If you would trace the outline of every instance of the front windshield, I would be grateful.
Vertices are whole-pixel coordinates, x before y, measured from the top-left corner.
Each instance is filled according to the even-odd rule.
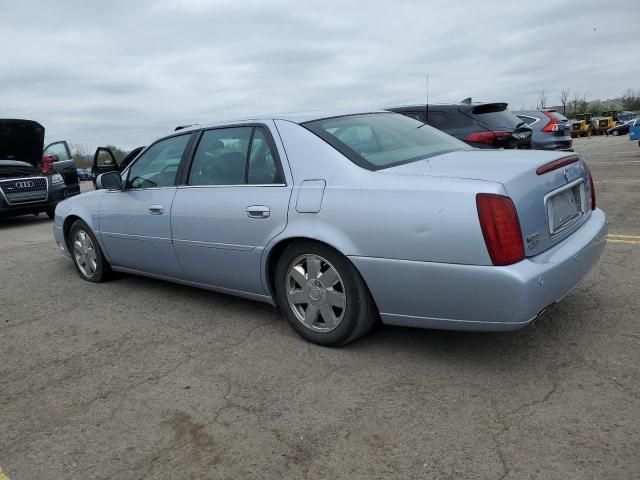
[[[373,113],[336,117],[312,121],[302,124],[359,166],[371,170],[378,170],[454,151],[472,149],[468,145],[415,119],[394,113]]]

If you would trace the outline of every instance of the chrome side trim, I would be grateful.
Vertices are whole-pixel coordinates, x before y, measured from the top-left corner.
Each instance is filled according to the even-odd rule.
[[[110,232],[106,232],[102,231],[101,234],[102,235],[113,238],[118,238],[130,240],[146,241],[150,241],[156,243],[166,243],[171,244],[172,242],[171,238],[159,237],[148,236],[131,234],[125,234]]]
[[[226,250],[247,251],[251,251],[255,250],[256,246],[230,244],[218,243],[201,241],[178,239],[173,239],[173,243],[177,245],[181,245],[197,247],[210,248],[222,249]]]
[[[182,185],[178,186],[178,189],[184,189],[205,188],[213,188],[246,187],[285,187],[288,185],[281,183],[277,184],[241,184],[219,185]]]

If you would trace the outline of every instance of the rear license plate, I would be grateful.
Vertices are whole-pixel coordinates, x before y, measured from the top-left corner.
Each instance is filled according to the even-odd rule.
[[[547,201],[547,212],[550,234],[554,235],[559,233],[571,225],[584,214],[585,208],[585,201],[584,182],[579,180],[565,187],[560,191],[551,195]]]

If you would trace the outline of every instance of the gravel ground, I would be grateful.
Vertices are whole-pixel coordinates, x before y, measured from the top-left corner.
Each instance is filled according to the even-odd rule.
[[[380,326],[362,340],[341,349],[324,349],[298,339],[277,311],[263,304],[133,276],[121,276],[101,286],[80,280],[69,260],[58,252],[52,240],[50,221],[41,215],[1,221],[0,234],[0,467],[11,480],[56,479],[279,479],[474,478],[623,479],[640,478],[640,280],[640,148],[625,137],[575,139],[575,148],[590,160],[598,192],[598,204],[609,214],[611,238],[599,265],[577,289],[531,328],[510,334],[457,333]]]

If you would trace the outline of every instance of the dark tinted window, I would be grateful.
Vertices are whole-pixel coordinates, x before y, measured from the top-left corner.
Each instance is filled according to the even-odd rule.
[[[190,138],[190,134],[168,138],[158,142],[145,151],[131,167],[129,171],[127,185],[130,188],[141,188],[164,187],[175,185],[175,178],[182,155]]]
[[[196,151],[191,168],[188,181],[188,185],[239,185],[245,183],[245,167],[252,127],[236,127],[222,129],[208,130],[203,133]]]
[[[422,122],[424,123],[425,121],[426,116],[425,111],[412,111],[410,112],[406,111],[408,112],[402,112],[402,114],[409,117]]]
[[[437,128],[441,128],[445,126],[450,123],[451,117],[447,114],[443,112],[439,111],[429,111],[428,123],[433,126]]]
[[[516,116],[529,125],[530,125],[538,121],[538,119],[536,118],[531,117],[523,115],[518,115]]]
[[[230,185],[283,183],[278,161],[268,135],[262,127],[246,127],[236,127],[208,130],[203,133],[195,154],[189,175],[188,185]]]
[[[558,121],[566,122],[568,120],[565,116],[558,112],[546,112],[548,113],[555,117]]]
[[[256,128],[252,140],[250,152],[248,172],[248,184],[263,184],[284,183],[279,173],[277,161],[268,140],[267,136],[262,128]]]
[[[344,116],[307,122],[303,125],[331,145],[355,163],[368,170],[377,170],[453,151],[470,149],[470,147],[456,139],[407,116],[391,113],[368,114]]]
[[[476,119],[484,124],[493,128],[495,127],[504,128],[514,128],[523,122],[515,115],[506,109],[506,104],[489,104],[485,105],[480,105],[472,109],[471,114]]]

